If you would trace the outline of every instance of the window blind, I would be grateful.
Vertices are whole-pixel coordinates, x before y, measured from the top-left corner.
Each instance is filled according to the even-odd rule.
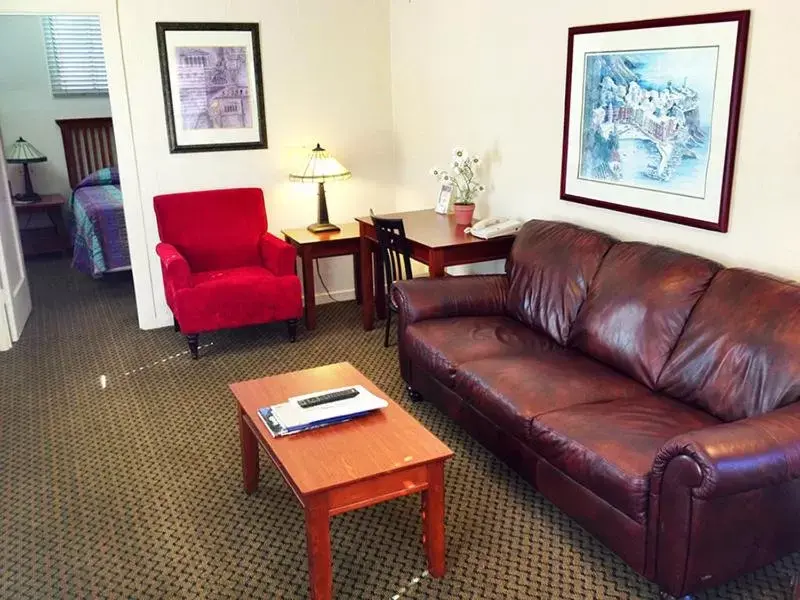
[[[100,24],[98,16],[84,16],[64,15],[43,17],[43,25],[46,55],[53,96],[91,95],[108,95],[108,90],[105,60],[103,50]]]

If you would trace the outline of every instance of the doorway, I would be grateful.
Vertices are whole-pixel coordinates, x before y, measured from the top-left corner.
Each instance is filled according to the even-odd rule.
[[[136,302],[136,318],[140,328],[146,329],[157,325],[156,311],[149,262],[139,181],[136,165],[136,157],[133,140],[124,63],[121,45],[116,4],[100,0],[40,0],[34,8],[28,0],[6,0],[0,8],[0,18],[13,16],[42,17],[74,10],[75,15],[93,15],[98,19],[102,33],[102,45],[107,66],[108,90],[107,100],[113,116],[113,133],[116,143],[120,185],[125,194],[124,218],[131,255],[130,265]]]

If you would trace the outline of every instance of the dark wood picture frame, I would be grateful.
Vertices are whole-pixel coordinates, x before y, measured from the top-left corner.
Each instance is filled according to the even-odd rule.
[[[268,148],[260,46],[259,23],[172,22],[156,22],[156,31],[168,136],[171,153],[209,152],[218,151],[263,149]],[[250,32],[253,54],[253,61],[257,114],[258,121],[257,128],[260,137],[257,141],[180,145],[177,139],[174,107],[173,103],[167,49],[166,34],[171,31],[202,31],[206,32],[221,31]]]
[[[729,216],[742,96],[750,15],[750,10],[743,10],[709,14],[574,27],[569,29],[566,74],[566,80],[560,196],[564,200],[714,231],[728,232]],[[590,198],[567,193],[568,161],[574,46],[575,36],[586,34],[716,23],[722,22],[737,22],[737,29],[730,104],[729,109],[719,212],[716,222],[709,221]]]

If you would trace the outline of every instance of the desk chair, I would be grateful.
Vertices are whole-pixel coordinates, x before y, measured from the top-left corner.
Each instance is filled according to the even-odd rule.
[[[406,236],[402,219],[384,218],[372,214],[371,217],[373,222],[380,251],[381,260],[385,274],[387,309],[387,315],[384,342],[384,347],[388,347],[392,313],[398,311],[391,298],[391,287],[394,282],[400,280],[409,280],[413,279],[411,264],[411,246]]]

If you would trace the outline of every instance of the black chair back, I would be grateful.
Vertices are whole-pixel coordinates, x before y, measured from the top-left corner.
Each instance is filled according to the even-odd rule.
[[[395,281],[413,279],[411,264],[411,246],[406,236],[402,219],[386,218],[372,215],[372,219],[375,229],[385,276],[386,287],[388,292]]]

